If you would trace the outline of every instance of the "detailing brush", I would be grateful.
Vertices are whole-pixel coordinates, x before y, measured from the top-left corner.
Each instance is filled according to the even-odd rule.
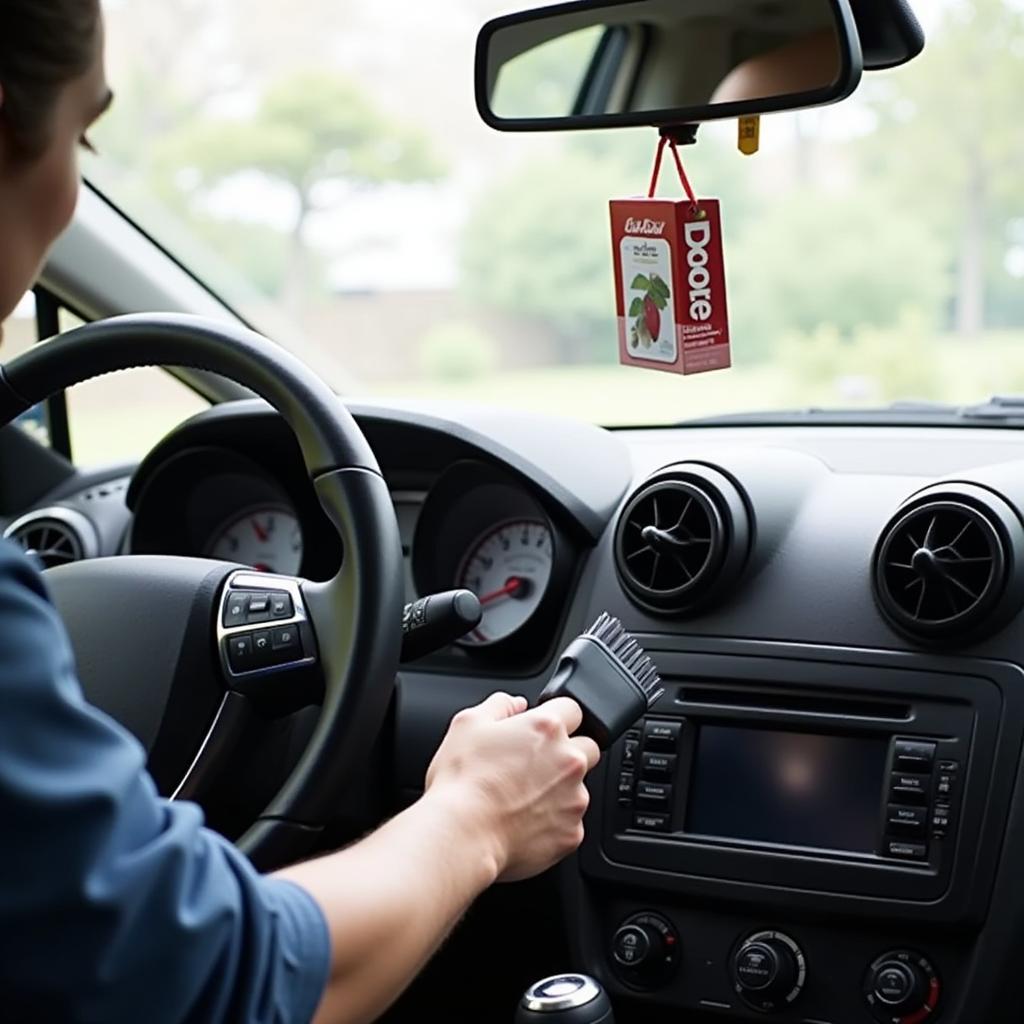
[[[603,751],[611,746],[664,692],[656,666],[618,619],[604,612],[585,633],[575,639],[562,654],[552,678],[540,695],[540,703],[562,696],[574,699],[583,709],[583,721],[578,733],[593,738]]]

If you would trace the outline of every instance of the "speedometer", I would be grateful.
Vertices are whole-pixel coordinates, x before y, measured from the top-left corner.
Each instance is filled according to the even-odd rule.
[[[207,553],[212,557],[241,563],[260,571],[297,576],[303,559],[303,540],[299,522],[291,511],[277,507],[260,507],[251,509],[229,521],[213,535]]]
[[[508,638],[523,626],[542,602],[552,575],[553,548],[551,529],[545,522],[531,519],[507,521],[491,528],[473,543],[458,569],[456,585],[476,593],[484,609],[481,624],[461,642],[473,646],[489,645]]]

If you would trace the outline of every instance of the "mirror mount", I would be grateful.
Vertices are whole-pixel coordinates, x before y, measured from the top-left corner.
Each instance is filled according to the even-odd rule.
[[[686,146],[695,144],[697,140],[697,134],[700,123],[690,122],[674,125],[667,125],[659,127],[659,136],[667,139],[676,146]]]

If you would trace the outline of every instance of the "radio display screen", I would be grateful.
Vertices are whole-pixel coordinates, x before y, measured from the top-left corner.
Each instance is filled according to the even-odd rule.
[[[819,735],[702,724],[697,735],[686,821],[686,832],[708,836],[843,851],[871,853],[876,851],[888,741],[884,738]]]

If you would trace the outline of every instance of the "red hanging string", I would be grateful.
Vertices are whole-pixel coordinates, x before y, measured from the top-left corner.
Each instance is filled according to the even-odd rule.
[[[676,143],[664,134],[660,139],[656,154],[652,177],[648,193],[648,198],[653,198],[657,188],[664,152],[666,145],[671,149],[682,186],[694,210],[699,210],[699,206],[694,192],[685,171]]]

